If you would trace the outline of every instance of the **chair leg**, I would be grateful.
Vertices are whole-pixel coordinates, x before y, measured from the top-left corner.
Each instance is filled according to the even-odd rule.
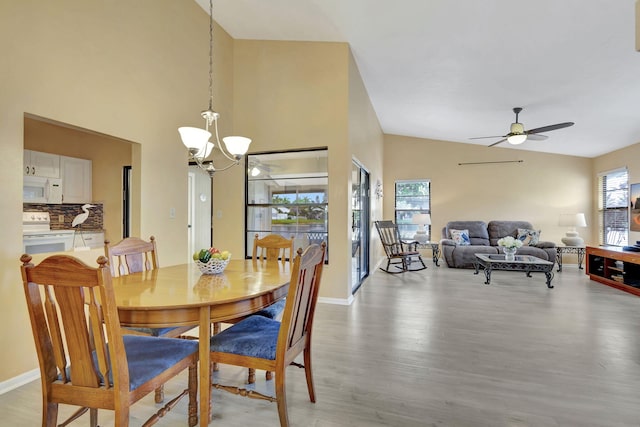
[[[189,392],[188,415],[188,423],[189,427],[193,427],[197,425],[198,421],[198,404],[197,400],[198,386],[198,363],[197,361],[188,367],[188,388]]]
[[[162,403],[164,400],[164,385],[162,385],[155,389],[155,396],[154,394],[155,403]]]
[[[311,355],[311,351],[308,343],[306,349],[305,347],[304,354],[304,365],[305,373],[309,395],[311,402],[315,403],[316,399],[315,398],[315,393],[313,377],[312,370]]]
[[[129,424],[129,420],[130,410],[129,405],[122,402],[123,403],[118,410],[114,411],[114,426],[119,427],[127,427]]]
[[[91,408],[90,411],[90,426],[93,427],[98,427],[98,409],[94,408]]]
[[[268,381],[273,379],[273,372],[269,371],[266,371],[265,374],[265,379]]]
[[[248,376],[247,383],[250,384],[254,384],[255,382],[255,369],[253,368],[249,368],[248,371]]]
[[[286,367],[282,369],[282,372],[278,372],[276,376],[275,389],[278,411],[280,422],[281,427],[288,427],[289,425],[287,409],[285,387],[285,373]]]
[[[58,407],[58,403],[50,403],[46,401],[46,397],[42,397],[45,401],[43,401],[42,425],[48,427],[56,427],[57,425]]]

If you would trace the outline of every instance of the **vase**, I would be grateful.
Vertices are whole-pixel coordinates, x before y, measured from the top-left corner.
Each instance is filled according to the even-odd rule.
[[[515,260],[515,254],[517,250],[517,248],[513,247],[503,247],[503,251],[505,254],[505,260],[507,261],[511,261]]]

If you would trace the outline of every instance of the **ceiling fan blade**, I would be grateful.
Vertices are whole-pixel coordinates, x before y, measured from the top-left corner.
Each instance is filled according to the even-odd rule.
[[[476,137],[468,138],[472,140],[478,139],[482,139],[497,138],[503,138],[506,136],[502,135],[498,135],[500,136],[490,136],[480,137]]]
[[[507,138],[504,138],[500,140],[488,146],[488,147],[492,147],[499,144],[504,142],[507,141]]]
[[[529,130],[524,133],[529,134],[542,133],[546,132],[564,128],[569,127],[574,125],[574,122],[565,122],[563,123],[555,124]]]
[[[540,134],[528,134],[527,136],[527,140],[541,141],[544,140],[548,139],[548,136]]]

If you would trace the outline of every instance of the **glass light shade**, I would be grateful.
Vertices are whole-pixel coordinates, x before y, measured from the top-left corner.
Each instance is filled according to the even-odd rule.
[[[528,135],[524,134],[519,134],[517,135],[512,135],[507,138],[507,140],[510,144],[515,145],[521,144],[526,141]]]
[[[248,138],[240,136],[228,136],[223,138],[223,141],[228,152],[232,155],[243,155],[247,153],[249,146],[252,141]]]
[[[185,146],[189,149],[197,149],[198,153],[204,149],[208,141],[211,136],[211,133],[205,130],[200,128],[190,127],[179,127],[178,130],[182,141]]]
[[[211,142],[206,142],[206,145],[199,150],[194,156],[200,159],[204,159],[208,157],[211,153],[215,145]]]
[[[254,166],[255,167],[251,168],[250,173],[252,177],[258,176],[260,173],[260,169]]]

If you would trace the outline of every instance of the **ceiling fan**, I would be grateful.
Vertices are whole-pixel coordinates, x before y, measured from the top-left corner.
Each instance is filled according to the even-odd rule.
[[[548,138],[546,135],[541,135],[541,133],[547,132],[568,127],[573,126],[575,122],[565,122],[541,127],[529,130],[525,130],[523,124],[518,122],[518,115],[524,109],[520,107],[516,107],[512,109],[516,116],[515,123],[511,124],[509,133],[505,135],[497,136],[480,137],[470,138],[470,139],[503,138],[498,141],[488,146],[491,147],[497,145],[506,141],[513,145],[517,145],[526,141],[527,139],[532,140],[544,140]]]

